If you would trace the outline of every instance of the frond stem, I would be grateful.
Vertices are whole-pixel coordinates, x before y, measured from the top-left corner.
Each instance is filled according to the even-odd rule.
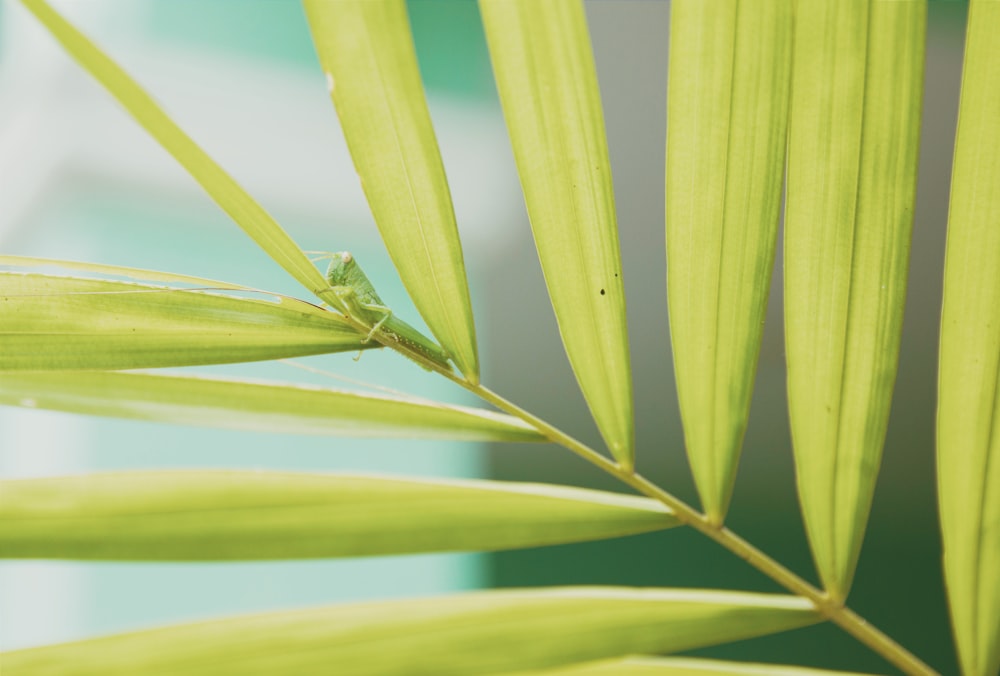
[[[842,603],[831,598],[822,590],[814,586],[768,555],[727,528],[711,523],[707,516],[639,474],[626,470],[607,457],[481,385],[472,385],[456,374],[434,369],[487,402],[531,425],[551,442],[562,446],[641,493],[666,505],[681,523],[696,529],[761,572],[792,593],[809,600],[820,615],[838,626],[909,676],[939,676],[937,672],[899,644]]]

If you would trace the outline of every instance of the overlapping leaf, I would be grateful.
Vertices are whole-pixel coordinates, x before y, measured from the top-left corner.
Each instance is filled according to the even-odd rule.
[[[246,291],[258,291],[247,286],[217,280],[182,274],[122,266],[87,262],[13,255],[0,255],[0,266],[12,268],[19,272],[46,272],[48,268],[118,277],[147,282],[156,282],[186,284],[199,287],[221,290]]]
[[[0,404],[168,423],[280,433],[389,438],[419,438],[471,440],[543,441],[539,433],[517,418],[480,409],[440,404],[425,400],[364,394],[312,387],[261,383],[242,380],[110,372],[8,372],[0,375]]]
[[[411,298],[430,329],[469,381],[478,384],[479,372],[475,330],[463,258],[451,198],[421,82],[404,0],[373,2],[366,0],[306,0],[305,5],[315,44],[350,152],[383,240]]]
[[[483,481],[437,481],[368,476],[208,470],[204,471],[139,471],[69,477],[0,481],[0,558],[46,558],[100,560],[254,560],[386,555],[423,552],[499,550],[614,537],[673,527],[677,520],[657,501],[612,493],[545,485]]]
[[[1000,3],[976,1],[970,3],[957,137],[952,178],[942,310],[937,423],[937,459],[939,502],[944,554],[944,568],[954,632],[963,673],[969,676],[990,676],[1000,671],[1000,85],[1000,54],[995,43],[1000,26]]]
[[[816,565],[826,590],[836,599],[845,599],[854,575],[878,471],[897,366],[914,201],[921,102],[926,3],[918,0],[903,2],[797,3],[796,8],[791,101],[785,241],[785,305],[789,408],[800,502]]]
[[[338,314],[292,298],[278,297],[277,302],[127,282],[72,277],[0,272],[0,370],[127,369],[254,361],[380,347],[379,343],[363,342],[366,336],[356,331]]]
[[[238,674],[327,674],[331,671],[358,676],[428,674],[466,676],[550,667],[638,652],[672,652],[792,629],[819,621],[818,615],[804,601],[784,596],[708,591],[611,588],[568,588],[539,591],[522,590],[483,592],[443,598],[355,604],[242,617],[184,625],[60,645],[9,652],[4,657],[4,667],[14,673],[141,674],[152,676],[183,671],[187,676]]]
[[[617,461],[628,469],[634,464],[633,400],[624,295],[611,174],[599,91],[583,6],[580,0],[479,0],[495,76],[541,264],[569,360],[600,431]]]
[[[678,0],[671,5],[666,184],[666,231],[669,311],[674,363],[687,453],[706,515],[721,524],[731,497],[744,432],[747,423],[775,251],[784,161],[792,17],[792,0],[764,0],[713,2]]]

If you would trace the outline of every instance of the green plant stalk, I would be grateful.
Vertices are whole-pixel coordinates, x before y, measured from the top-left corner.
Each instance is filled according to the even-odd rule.
[[[639,474],[625,468],[591,448],[480,384],[470,383],[459,375],[428,360],[419,353],[399,344],[387,344],[393,349],[418,362],[423,366],[438,373],[503,411],[522,420],[532,426],[553,443],[560,445],[644,495],[659,501],[672,510],[681,524],[690,526],[734,554],[789,591],[812,602],[819,613],[909,676],[940,676],[937,672],[901,645],[845,605],[811,584],[777,561],[726,527],[711,522],[707,516]]]
[[[842,603],[831,597],[726,527],[712,523],[707,516],[639,474],[624,468],[598,452],[480,384],[472,384],[460,376],[437,365],[420,360],[421,364],[440,374],[503,411],[531,425],[553,443],[560,445],[644,495],[659,501],[672,510],[679,521],[699,531],[764,574],[789,591],[812,602],[819,613],[909,676],[940,676],[937,672],[905,648]],[[412,358],[419,356],[399,344],[389,346]]]
[[[356,318],[344,313],[343,316],[350,325],[362,335],[370,336],[370,339],[403,355],[416,363],[426,370],[433,371],[445,376],[464,387],[468,387],[469,383],[461,377],[455,375],[449,368],[430,358],[423,352],[411,347],[405,343],[398,341],[394,335],[387,332],[379,331],[371,332],[372,327]]]

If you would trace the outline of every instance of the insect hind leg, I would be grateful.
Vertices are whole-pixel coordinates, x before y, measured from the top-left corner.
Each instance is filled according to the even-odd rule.
[[[361,342],[367,344],[393,315],[392,310],[384,305],[363,302],[358,297],[356,290],[350,287],[342,286],[333,286],[328,287],[341,301],[344,305],[344,311],[357,321],[366,323],[370,321],[369,314],[380,313],[381,316],[370,329],[367,335]]]
[[[389,320],[392,315],[392,310],[388,307],[377,305],[365,305],[366,309],[382,312],[383,314],[382,318],[374,324],[366,338],[361,342],[365,343],[369,342],[380,328]]]

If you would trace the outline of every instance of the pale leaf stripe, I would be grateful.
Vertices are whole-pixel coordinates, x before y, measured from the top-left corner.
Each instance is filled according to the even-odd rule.
[[[466,676],[543,668],[640,652],[673,652],[778,632],[815,623],[820,618],[804,600],[786,596],[695,590],[606,588],[597,587],[478,592],[450,597],[355,604],[263,614],[177,626],[5,653],[4,668],[18,674],[142,674],[151,676],[182,672],[188,676],[239,674],[329,674],[334,664],[336,672],[356,676],[408,676],[414,674]]]
[[[233,379],[112,372],[65,371],[45,373],[7,372],[0,375],[0,404],[168,423],[267,432],[355,437],[489,441],[544,441],[537,431],[515,417],[480,409],[442,404],[421,399],[366,394],[323,388]]]
[[[387,555],[442,551],[487,551],[608,538],[663,529],[678,525],[668,510],[654,500],[611,493],[540,484],[412,479],[356,475],[323,475],[280,472],[212,470],[190,471],[161,470],[120,472],[65,477],[0,481],[0,558],[161,561],[265,560]]]
[[[669,312],[674,364],[687,453],[705,512],[714,523],[722,523],[730,501],[750,405],[776,245],[783,172],[788,100],[792,9],[791,1],[751,0],[716,2],[677,0],[671,5],[666,178],[666,232]]]
[[[1000,52],[996,44],[1000,29],[1000,3],[977,0],[970,2],[958,126],[951,189],[942,310],[937,423],[937,462],[940,518],[943,540],[945,580],[962,673],[968,676],[992,676],[1000,672],[1000,84]]]
[[[872,676],[855,672],[834,671],[793,666],[678,657],[657,657],[635,656],[622,659],[608,660],[563,668],[540,671],[520,672],[518,676],[599,676]]]
[[[800,502],[814,558],[823,586],[835,600],[846,598],[854,575],[879,467],[898,359],[913,212],[921,104],[926,4],[920,0],[800,4],[796,6],[785,231],[785,318],[789,408]]]
[[[462,251],[449,189],[419,74],[404,0],[373,2],[366,0],[306,0],[305,7],[319,59],[353,160],[376,223],[400,277],[428,327],[470,383],[479,383],[479,370],[474,323]]]
[[[0,272],[0,370],[138,369],[268,360],[381,347],[360,334],[339,314],[299,300],[280,296],[274,301],[195,290],[88,278]],[[231,284],[226,293],[245,290]]]
[[[616,460],[627,469],[634,465],[634,412],[624,295],[611,174],[599,91],[583,6],[579,0],[480,0],[480,7],[497,84],[539,257],[567,355],[598,427]]]

